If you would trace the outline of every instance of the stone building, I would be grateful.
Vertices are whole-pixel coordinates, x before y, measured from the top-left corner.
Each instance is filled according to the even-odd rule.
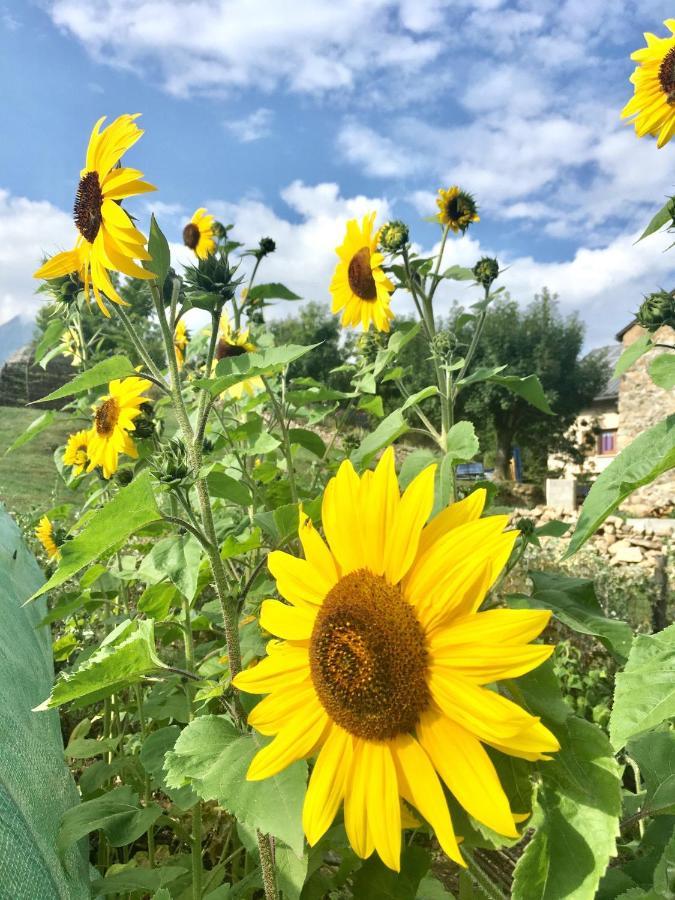
[[[0,370],[0,406],[24,406],[47,395],[71,380],[75,372],[67,358],[60,355],[55,357],[47,363],[46,369],[34,364],[34,345],[30,344],[18,350],[9,357]],[[39,408],[59,408],[63,406],[64,399],[45,404],[35,404]]]

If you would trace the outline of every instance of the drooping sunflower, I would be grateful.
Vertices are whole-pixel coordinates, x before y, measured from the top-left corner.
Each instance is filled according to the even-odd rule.
[[[631,54],[631,59],[635,60],[638,64],[630,78],[634,86],[634,95],[621,112],[622,118],[632,118],[636,133],[639,138],[647,134],[658,136],[657,147],[662,148],[671,138],[675,130],[675,19],[668,19],[663,23],[671,32],[670,36],[662,38],[650,33],[645,33],[646,47],[640,49]]]
[[[189,340],[189,335],[184,322],[181,318],[175,328],[173,341],[179,371],[184,366],[186,351]]]
[[[213,227],[214,223],[214,216],[208,213],[205,208],[200,208],[195,211],[190,221],[183,229],[183,236],[184,244],[196,254],[199,258],[203,259],[215,252],[216,244]]]
[[[250,330],[246,329],[234,330],[226,312],[222,312],[219,330],[219,339],[215,353],[216,361],[237,356],[256,351],[256,345],[249,340]],[[252,396],[265,388],[261,377],[255,376],[230,387],[227,392],[231,398],[238,400],[245,394]]]
[[[53,525],[49,518],[45,515],[40,520],[38,525],[35,530],[35,535],[41,544],[50,559],[56,559],[60,558],[60,551],[54,539]]]
[[[126,305],[112,284],[108,271],[115,271],[138,279],[152,279],[156,275],[136,264],[135,260],[150,261],[145,239],[118,201],[157,189],[142,179],[143,173],[136,169],[117,166],[123,154],[135,144],[144,132],[134,123],[139,114],[120,116],[101,131],[105,116],[96,122],[90,138],[84,167],[81,171],[74,204],[74,221],[79,233],[74,250],[56,254],[34,273],[34,277],[51,280],[71,273],[78,273],[84,285],[84,292],[88,299],[91,287],[101,312],[110,317],[103,296],[120,305]]]
[[[517,836],[514,818],[528,811],[512,810],[485,745],[528,760],[545,759],[560,747],[555,737],[534,717],[487,685],[526,673],[544,661],[554,648],[528,644],[547,626],[549,611],[494,609],[479,613],[479,606],[510,555],[518,532],[506,530],[507,516],[480,517],[486,497],[482,489],[445,509],[427,524],[433,504],[435,466],[427,467],[400,496],[391,449],[386,451],[375,470],[358,477],[349,461],[344,462],[324,492],[322,518],[326,542],[303,515],[299,531],[305,559],[276,550],[268,556],[269,568],[286,602],[264,600],[260,616],[261,626],[280,639],[268,643],[268,657],[233,679],[238,689],[267,696],[251,712],[248,722],[262,734],[276,737],[253,758],[247,777],[253,781],[273,776],[296,760],[318,753],[303,807],[303,825],[308,841],[313,846],[329,827],[343,802],[345,827],[352,848],[364,859],[376,849],[386,866],[399,870],[403,798],[430,824],[447,855],[462,863],[440,779],[473,817],[504,836]]]
[[[140,407],[149,401],[142,393],[152,385],[150,381],[137,376],[131,376],[126,378],[113,380],[109,384],[109,393],[94,408],[94,424],[89,433],[88,455],[89,459],[87,472],[91,472],[97,465],[101,467],[104,476],[107,480],[118,470],[119,453],[124,453],[134,458],[138,457],[136,446],[129,433],[135,430],[134,420],[143,412]]]
[[[437,201],[439,212],[435,217],[440,224],[449,226],[454,233],[466,231],[471,223],[480,221],[477,211],[477,205],[472,195],[462,190],[457,186],[453,186],[448,189],[439,189]]]
[[[375,212],[364,216],[360,226],[355,218],[347,222],[345,239],[335,250],[340,259],[335,269],[330,285],[333,314],[342,311],[341,324],[345,326],[361,324],[364,330],[369,330],[371,322],[377,330],[386,332],[390,331],[390,322],[394,317],[390,309],[390,294],[395,288],[381,267],[384,257],[378,250],[378,232],[374,230]]]
[[[82,473],[89,462],[88,450],[91,437],[91,431],[82,430],[69,436],[64,450],[63,461],[64,465],[72,466],[72,473],[76,476]]]

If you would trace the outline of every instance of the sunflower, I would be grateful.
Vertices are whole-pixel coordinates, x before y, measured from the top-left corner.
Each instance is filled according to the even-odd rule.
[[[35,530],[35,535],[41,544],[50,559],[59,559],[61,554],[57,545],[54,539],[53,525],[49,518],[45,515],[40,520],[38,525]]]
[[[67,327],[61,336],[60,343],[61,355],[71,358],[71,366],[76,367],[80,365],[83,360],[81,343],[79,334],[76,328],[72,327]]]
[[[183,236],[184,244],[196,254],[199,258],[203,259],[214,253],[216,246],[213,227],[214,223],[214,216],[207,213],[206,208],[200,208],[195,211],[190,221],[183,229]]]
[[[443,225],[447,225],[455,234],[459,231],[465,232],[471,223],[480,221],[477,211],[477,206],[472,195],[463,191],[457,186],[453,186],[448,189],[439,189],[437,201],[439,212],[436,216],[436,220]]]
[[[634,86],[634,95],[621,112],[622,118],[632,118],[636,133],[640,138],[646,134],[658,136],[657,147],[661,148],[670,140],[675,130],[675,19],[667,19],[664,23],[671,33],[668,37],[662,38],[650,33],[645,34],[647,46],[634,52],[631,56],[638,64],[630,78]]]
[[[341,325],[345,326],[361,324],[364,330],[369,329],[372,322],[378,331],[388,332],[393,315],[389,307],[391,293],[395,288],[380,266],[385,258],[377,249],[378,232],[373,230],[375,212],[364,216],[360,227],[356,219],[348,220],[344,242],[335,250],[341,260],[337,264],[330,286],[333,314],[342,311]]]
[[[77,476],[82,473],[89,462],[88,448],[91,437],[91,431],[82,430],[69,436],[64,450],[63,461],[64,465],[72,466],[72,474]]]
[[[493,609],[479,613],[479,606],[509,557],[518,533],[504,530],[508,516],[480,518],[486,495],[482,489],[447,508],[425,525],[434,502],[434,465],[421,472],[400,496],[392,449],[387,450],[376,468],[359,477],[347,460],[326,487],[321,513],[327,544],[302,514],[299,532],[305,560],[277,550],[268,555],[269,568],[286,603],[264,600],[260,615],[261,626],[280,639],[268,643],[268,657],[233,679],[239,690],[268,695],[251,712],[248,722],[262,734],[276,736],[252,760],[247,776],[250,781],[271,777],[296,760],[318,753],[304,802],[303,823],[308,842],[313,846],[327,830],[344,801],[344,821],[350,844],[362,859],[375,849],[388,867],[399,870],[403,800],[430,824],[447,855],[462,864],[441,780],[472,817],[503,835],[514,838],[522,810],[512,811],[485,744],[504,753],[535,761],[560,748],[554,736],[534,717],[487,685],[500,679],[517,677],[541,664],[554,648],[528,644],[543,630],[551,614],[547,611]]]
[[[235,331],[231,324],[227,313],[223,312],[220,322],[219,339],[215,353],[216,361],[237,356],[253,352],[258,348],[249,340],[249,329]],[[245,392],[249,397],[264,389],[264,384],[260,376],[255,376],[230,387],[226,393],[234,399],[239,400]]]
[[[179,371],[183,367],[185,359],[186,351],[189,339],[189,335],[187,329],[183,320],[181,318],[176,325],[174,332],[174,338],[173,342]]]
[[[105,117],[100,118],[93,128],[86,155],[85,167],[81,171],[74,204],[74,221],[79,233],[74,250],[56,254],[34,273],[34,277],[51,280],[71,273],[78,273],[84,284],[84,292],[88,299],[90,284],[100,309],[105,316],[110,316],[102,295],[117,304],[126,305],[113,286],[107,270],[119,272],[140,279],[151,279],[156,277],[153,273],[137,265],[134,260],[150,261],[145,238],[134,226],[132,220],[119,203],[123,199],[155,190],[154,186],[142,180],[142,172],[136,169],[118,166],[121,157],[144,133],[134,122],[139,114],[131,115],[126,114],[119,117],[100,132]]]
[[[128,433],[135,430],[134,420],[143,412],[140,408],[149,399],[141,394],[152,385],[150,381],[137,376],[131,376],[126,378],[114,380],[109,383],[109,394],[94,407],[94,424],[89,433],[88,455],[90,460],[86,472],[91,472],[97,465],[101,467],[104,476],[107,480],[117,471],[119,454],[124,453],[134,458],[138,457],[136,446]]]

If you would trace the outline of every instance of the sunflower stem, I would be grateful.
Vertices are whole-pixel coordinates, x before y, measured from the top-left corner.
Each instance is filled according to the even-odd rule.
[[[115,304],[114,308],[122,323],[136,351],[156,381],[163,382],[162,374],[154,362],[136,334],[132,323],[122,306]]]
[[[276,883],[274,856],[271,837],[258,831],[257,838],[265,897],[265,900],[277,900],[278,894]]]
[[[481,892],[486,896],[487,900],[507,900],[506,896],[498,886],[494,884],[488,875],[483,870],[476,860],[472,853],[465,847],[462,852],[466,859],[471,876]]]

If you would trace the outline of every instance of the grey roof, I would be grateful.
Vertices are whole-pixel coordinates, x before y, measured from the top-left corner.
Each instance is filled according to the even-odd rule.
[[[598,356],[602,355],[606,360],[610,367],[610,371],[612,374],[623,349],[622,345],[618,344],[613,344],[607,346],[594,349],[587,355],[592,356]],[[598,393],[594,398],[595,401],[604,401],[617,399],[619,394],[619,379],[611,374],[606,384]]]

